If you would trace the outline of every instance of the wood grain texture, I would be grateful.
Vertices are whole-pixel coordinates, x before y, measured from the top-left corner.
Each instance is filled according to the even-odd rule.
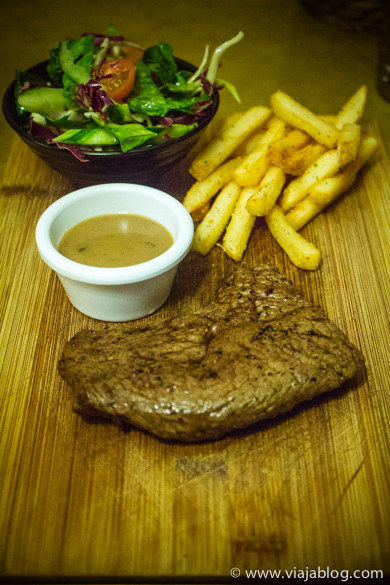
[[[215,442],[187,445],[165,443],[136,430],[126,433],[109,424],[90,424],[72,412],[72,395],[57,373],[56,365],[65,342],[82,327],[98,327],[100,323],[80,314],[70,305],[56,276],[40,261],[33,238],[36,221],[50,202],[72,190],[73,185],[43,164],[18,139],[13,143],[2,187],[1,208],[0,483],[0,574],[3,578],[40,575],[57,579],[76,575],[81,583],[94,575],[102,577],[150,577],[150,582],[166,576],[187,578],[205,575],[229,579],[230,569],[270,569],[380,569],[390,574],[389,421],[390,358],[389,345],[389,226],[390,166],[383,145],[349,192],[341,200],[310,223],[302,232],[322,250],[323,263],[313,274],[295,269],[259,220],[243,260],[253,266],[268,259],[302,288],[307,298],[320,305],[366,356],[366,370],[336,391],[294,409],[291,413]],[[236,266],[217,246],[206,258],[191,253],[179,268],[172,296],[153,319],[200,307],[212,298],[215,288]],[[181,198],[190,183],[185,160],[179,169],[164,178],[162,187]],[[366,128],[379,137],[377,125],[367,121]]]

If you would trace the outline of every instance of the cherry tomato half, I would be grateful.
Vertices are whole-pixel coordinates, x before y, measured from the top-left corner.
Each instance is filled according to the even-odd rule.
[[[125,58],[130,60],[134,63],[142,59],[144,52],[142,48],[140,47],[135,46],[131,45],[122,45],[119,49],[119,55],[121,58]]]
[[[133,62],[128,59],[118,59],[113,61],[104,62],[100,68],[99,73],[99,81],[103,86],[108,96],[112,99],[119,102],[125,99],[129,94],[134,84],[136,68]]]

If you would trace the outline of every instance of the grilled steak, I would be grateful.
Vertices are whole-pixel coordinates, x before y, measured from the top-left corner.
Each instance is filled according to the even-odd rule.
[[[194,441],[218,438],[235,429],[243,428],[256,422],[286,412],[298,403],[340,386],[342,382],[354,376],[363,364],[363,357],[340,330],[323,313],[321,309],[310,304],[297,289],[273,267],[265,265],[252,269],[238,267],[232,277],[228,278],[217,291],[215,300],[198,312],[166,319],[143,326],[131,324],[108,324],[97,330],[83,330],[66,344],[59,366],[59,373],[75,392],[75,410],[85,415],[99,415],[127,423],[167,440]]]

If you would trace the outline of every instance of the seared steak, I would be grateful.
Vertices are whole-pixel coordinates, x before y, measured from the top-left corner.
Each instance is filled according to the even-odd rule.
[[[166,319],[143,326],[132,324],[108,324],[97,330],[83,330],[66,344],[59,366],[59,373],[75,392],[75,411],[89,415],[99,415],[127,423],[168,440],[193,441],[218,438],[233,430],[242,428],[261,420],[286,412],[298,403],[340,386],[342,382],[354,376],[363,364],[363,357],[340,330],[320,310],[304,299],[302,293],[274,268],[265,265],[252,269],[238,267],[232,277],[226,280],[216,293],[215,301],[197,312]]]

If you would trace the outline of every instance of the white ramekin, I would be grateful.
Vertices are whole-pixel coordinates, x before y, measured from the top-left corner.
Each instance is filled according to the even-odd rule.
[[[137,319],[153,313],[164,304],[170,293],[178,265],[189,252],[192,242],[194,230],[193,220],[182,204],[175,198],[157,189],[141,185],[121,183],[111,183],[85,187],[62,197],[47,208],[38,221],[36,228],[36,241],[39,253],[46,264],[56,272],[64,287],[71,302],[79,311],[93,318],[105,321],[127,321]],[[123,212],[146,216],[164,225],[172,235],[174,243],[167,251],[152,260],[128,267],[103,268],[84,265],[73,261],[60,254],[57,249],[60,241],[65,232],[77,223],[93,216]]]

